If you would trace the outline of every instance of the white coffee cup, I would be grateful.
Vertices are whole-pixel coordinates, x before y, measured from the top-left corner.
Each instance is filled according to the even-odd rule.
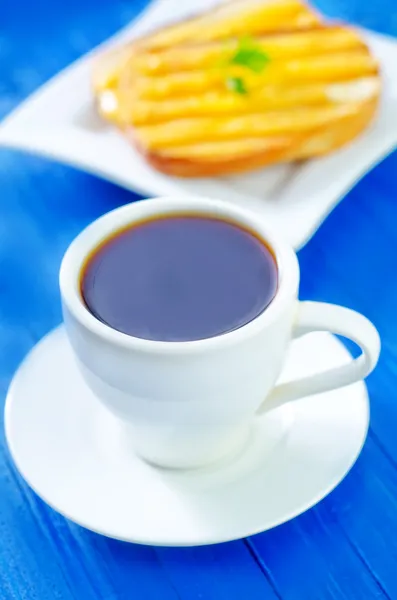
[[[100,401],[119,418],[136,452],[151,463],[167,467],[186,468],[202,466],[222,458],[240,447],[246,440],[253,422],[260,414],[300,398],[352,384],[368,375],[376,365],[380,350],[380,340],[375,327],[362,315],[343,307],[323,303],[298,301],[299,268],[295,253],[271,227],[251,214],[227,204],[203,198],[190,198],[183,199],[161,198],[126,205],[103,216],[89,226],[72,242],[63,259],[60,274],[60,285],[66,330],[85,381]],[[87,258],[101,242],[122,228],[157,215],[170,215],[181,212],[216,216],[240,224],[254,232],[270,246],[276,258],[279,280],[276,296],[264,312],[241,328],[219,336],[197,341],[181,342],[152,341],[133,337],[114,330],[94,317],[86,307],[80,292],[80,280],[82,268]],[[313,331],[329,331],[350,338],[362,348],[362,354],[345,365],[291,382],[275,386],[283,366],[288,347],[292,339]]]

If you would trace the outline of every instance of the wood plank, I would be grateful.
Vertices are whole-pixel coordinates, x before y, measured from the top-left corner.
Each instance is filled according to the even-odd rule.
[[[395,571],[397,552],[395,541],[397,532],[396,515],[397,477],[396,471],[397,441],[395,433],[397,406],[395,401],[397,321],[394,317],[397,300],[397,287],[394,276],[397,271],[397,208],[390,184],[395,179],[397,154],[394,154],[364,179],[346,198],[324,224],[319,232],[300,254],[302,276],[301,297],[341,303],[363,312],[373,319],[382,334],[383,350],[379,366],[368,380],[371,403],[371,433],[362,457],[344,483],[314,510],[277,530],[252,540],[259,559],[264,561],[283,597],[298,598],[305,588],[305,598],[315,598],[321,584],[321,598],[395,598],[397,594]],[[286,558],[290,567],[291,580],[286,579],[283,562]],[[290,585],[289,580],[298,582],[299,595]],[[302,581],[299,577],[306,577],[310,567],[310,577]]]
[[[309,512],[278,528],[250,539],[254,551],[269,571],[282,598],[297,600],[303,597],[308,600],[350,600],[395,598],[397,593],[397,582],[395,576],[395,566],[397,558],[395,517],[397,484],[394,469],[370,439],[357,464],[347,478],[330,496]]]

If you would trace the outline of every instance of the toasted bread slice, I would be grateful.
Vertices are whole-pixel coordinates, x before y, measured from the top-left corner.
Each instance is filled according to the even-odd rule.
[[[181,176],[204,176],[243,171],[277,162],[302,159],[325,154],[346,144],[367,127],[376,112],[381,89],[378,64],[356,30],[339,24],[322,23],[319,16],[299,0],[232,0],[214,11],[160,30],[106,56],[98,64],[94,74],[94,87],[100,114],[123,130],[152,165],[163,172]],[[248,63],[253,54],[261,59],[260,69]],[[241,39],[249,39],[249,46],[242,51]],[[239,84],[233,89],[228,89],[230,81]]]

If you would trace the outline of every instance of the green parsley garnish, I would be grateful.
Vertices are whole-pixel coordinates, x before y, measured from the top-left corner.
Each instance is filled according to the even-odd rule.
[[[226,80],[226,86],[229,90],[239,94],[243,95],[247,94],[247,90],[244,81],[241,77],[228,77]]]
[[[242,66],[256,73],[261,73],[270,60],[270,57],[265,53],[257,42],[252,38],[247,36],[240,39],[236,49],[230,58],[225,62],[226,66]],[[227,77],[226,82],[226,87],[230,90],[240,94],[247,94],[248,92],[243,78],[239,77]]]
[[[253,38],[245,37],[239,40],[238,46],[235,52],[229,60],[229,64],[243,66],[254,72],[258,73],[262,72],[264,68],[270,60],[269,56],[263,51],[258,43]]]

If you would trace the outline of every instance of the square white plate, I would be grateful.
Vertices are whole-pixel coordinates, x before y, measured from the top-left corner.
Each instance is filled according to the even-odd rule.
[[[363,30],[364,36],[381,63],[384,81],[384,91],[378,119],[364,135],[347,147],[327,157],[298,164],[278,166],[239,176],[188,180],[166,176],[153,170],[123,138],[120,134],[98,118],[94,107],[90,85],[92,61],[97,53],[107,47],[115,46],[158,26],[216,4],[215,0],[155,0],[138,19],[99,48],[72,65],[41,88],[0,124],[0,145],[27,150],[75,166],[145,195],[173,195],[190,194],[210,196],[236,203],[254,211],[279,227],[296,249],[309,240],[324,219],[360,177],[395,148],[397,141],[397,40]]]

